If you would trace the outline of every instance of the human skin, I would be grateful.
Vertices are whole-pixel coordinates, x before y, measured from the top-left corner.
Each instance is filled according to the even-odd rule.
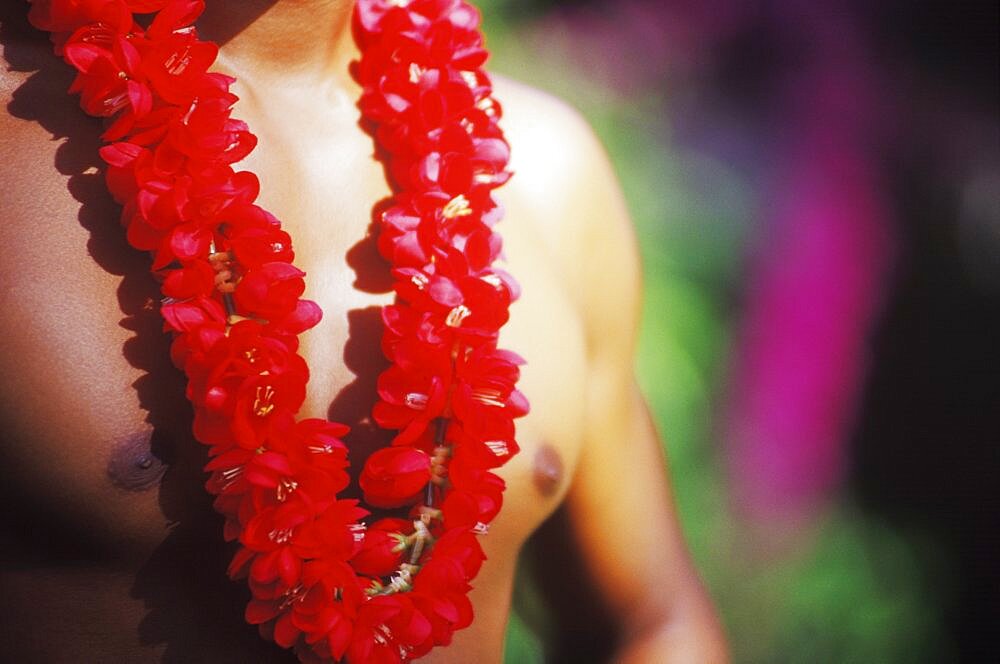
[[[0,357],[0,474],[6,515],[0,527],[0,661],[289,662],[295,657],[261,640],[241,619],[246,589],[223,576],[229,547],[203,488],[204,450],[190,436],[190,414],[179,373],[171,367],[156,310],[157,288],[148,271],[149,259],[126,245],[99,169],[100,121],[85,116],[65,92],[73,74],[53,56],[45,36],[28,27],[18,2],[1,9],[5,70],[0,73],[0,210],[4,224],[0,256],[0,331],[6,346]],[[516,175],[498,194],[507,212],[500,229],[510,270],[524,287],[500,342],[527,359],[520,387],[532,402],[532,413],[517,422],[521,453],[498,472],[508,482],[503,510],[481,542],[488,557],[471,594],[477,620],[446,648],[436,649],[421,662],[500,662],[518,554],[543,521],[565,536],[532,549],[555,567],[580,571],[571,588],[587,588],[613,620],[615,659],[622,662],[726,662],[722,632],[682,542],[657,437],[633,378],[634,333],[640,306],[639,269],[631,226],[617,185],[600,146],[577,114],[542,93],[503,79],[495,80]],[[236,116],[248,122],[261,143],[241,167],[254,171],[263,183],[259,203],[279,217],[296,242],[296,264],[308,273],[306,296],[322,305],[325,320],[301,339],[312,374],[302,417],[327,417],[353,426],[347,440],[354,466],[390,437],[367,421],[381,368],[378,307],[392,301],[386,270],[369,235],[373,206],[391,194],[369,137],[358,127],[357,86],[347,73],[356,53],[349,31],[350,2],[213,0],[198,25],[202,35],[223,45],[216,69],[238,76]],[[550,598],[557,613],[575,596],[568,585]]]

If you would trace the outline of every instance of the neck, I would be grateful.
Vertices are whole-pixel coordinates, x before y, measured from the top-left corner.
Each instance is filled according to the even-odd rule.
[[[351,19],[354,0],[209,0],[198,24],[200,36],[220,44],[219,63],[239,76],[272,79],[276,82],[304,82],[308,84],[330,81],[330,77],[349,79],[347,74],[348,64],[356,54],[351,32]]]

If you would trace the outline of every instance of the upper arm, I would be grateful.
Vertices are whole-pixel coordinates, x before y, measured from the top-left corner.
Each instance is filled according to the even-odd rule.
[[[584,439],[571,487],[557,518],[564,522],[558,526],[562,549],[568,544],[588,585],[618,624],[622,638],[639,638],[643,632],[675,627],[687,630],[710,648],[699,655],[715,652],[701,661],[723,661],[725,655],[714,614],[686,550],[668,482],[662,447],[635,381],[633,367],[637,326],[641,307],[641,271],[634,233],[619,185],[603,149],[586,124],[571,111],[553,109],[553,141],[566,146],[560,151],[562,184],[554,187],[542,171],[552,160],[544,154],[522,162],[519,178],[538,177],[548,182],[546,204],[559,208],[551,212],[559,219],[549,231],[561,239],[560,254],[568,290],[573,293],[587,338],[587,376]],[[557,588],[558,594],[574,595]]]
[[[592,145],[586,168],[586,203],[581,221],[587,237],[581,262],[588,266],[582,310],[589,342],[586,437],[574,481],[567,499],[567,513],[593,579],[626,630],[638,631],[654,627],[682,608],[711,612],[684,543],[670,488],[662,446],[634,377],[634,351],[641,306],[640,266],[634,233],[616,179],[600,146],[587,134]],[[701,606],[680,607],[685,602]]]

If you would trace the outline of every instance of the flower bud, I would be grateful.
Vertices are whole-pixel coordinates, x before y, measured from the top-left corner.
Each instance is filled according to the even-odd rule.
[[[368,458],[360,479],[360,485],[364,493],[365,498],[372,506],[386,508],[402,506],[415,499],[430,480],[431,459],[424,451],[407,447],[389,447],[377,451]]]
[[[269,320],[283,317],[295,310],[298,299],[304,291],[304,273],[288,263],[270,262],[248,272],[238,284],[235,293],[236,302],[241,311],[246,311]]]
[[[361,574],[377,577],[385,577],[391,575],[403,561],[406,551],[405,534],[413,530],[412,523],[404,519],[388,518],[379,521],[369,527],[365,533],[365,538],[357,554],[350,561],[355,570]]]

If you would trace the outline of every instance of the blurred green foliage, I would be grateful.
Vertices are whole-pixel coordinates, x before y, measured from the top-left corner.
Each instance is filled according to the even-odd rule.
[[[714,420],[723,399],[730,341],[737,318],[745,248],[753,228],[755,202],[752,187],[724,164],[694,150],[681,151],[669,142],[669,89],[648,89],[626,98],[573,68],[566,30],[547,33],[544,41],[532,37],[532,28],[548,4],[524,0],[487,0],[480,2],[492,54],[491,69],[539,87],[567,100],[586,116],[606,146],[619,175],[639,236],[645,274],[645,305],[637,367],[639,379],[664,438],[674,490],[688,544],[723,617],[737,662],[940,662],[945,652],[935,608],[927,604],[912,539],[906,540],[853,509],[847,499],[836,501],[814,522],[780,535],[785,545],[776,552],[759,551],[759,540],[768,538],[732,511],[720,460],[725,451]],[[544,645],[519,613],[511,614],[506,655],[507,664],[544,662]],[[533,602],[532,591],[520,589],[517,603]],[[533,605],[524,614],[538,613]]]

